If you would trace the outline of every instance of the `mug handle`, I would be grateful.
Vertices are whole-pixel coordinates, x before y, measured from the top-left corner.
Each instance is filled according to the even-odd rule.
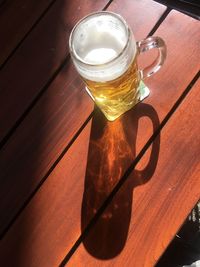
[[[137,41],[137,46],[139,53],[139,54],[147,51],[154,48],[158,48],[158,52],[159,52],[157,57],[150,66],[148,66],[142,70],[140,70],[140,73],[141,79],[145,79],[145,78],[149,77],[155,73],[160,69],[164,62],[166,58],[167,51],[165,43],[162,38],[152,36],[138,42]]]

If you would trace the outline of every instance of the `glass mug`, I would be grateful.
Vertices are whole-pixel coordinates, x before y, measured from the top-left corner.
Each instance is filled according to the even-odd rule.
[[[76,69],[82,78],[86,85],[86,90],[104,114],[108,120],[113,121],[144,98],[141,94],[140,85],[142,80],[158,71],[163,64],[166,57],[166,47],[164,41],[159,37],[150,37],[141,41],[136,42],[132,32],[124,19],[120,15],[110,12],[103,11],[90,14],[79,21],[74,27],[70,35],[69,42],[70,53]],[[137,59],[137,55],[153,48],[158,48],[158,56],[154,62],[143,70],[138,70]]]

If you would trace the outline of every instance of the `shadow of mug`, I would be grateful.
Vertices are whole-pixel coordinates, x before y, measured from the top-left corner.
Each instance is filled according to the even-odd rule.
[[[92,124],[89,147],[82,206],[81,221],[82,233],[90,221],[96,213],[115,186],[123,176],[125,172],[133,162],[136,156],[136,140],[137,136],[139,119],[145,116],[149,118],[152,122],[154,132],[158,127],[159,123],[159,119],[157,114],[153,107],[147,104],[141,103],[120,118],[113,122],[107,121],[98,109],[95,110]],[[133,191],[134,187],[146,183],[152,176],[156,167],[158,159],[160,142],[160,135],[153,142],[149,161],[146,167],[141,171],[134,170],[112,200],[102,215],[98,219],[98,220],[84,240],[83,243],[87,251],[93,256],[100,259],[109,259],[118,255],[123,249],[127,239],[131,216],[133,195]]]

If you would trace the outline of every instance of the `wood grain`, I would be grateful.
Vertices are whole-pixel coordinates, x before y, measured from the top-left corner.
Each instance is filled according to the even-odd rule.
[[[72,1],[62,0],[58,0],[26,39],[6,65],[0,72],[0,122],[0,140],[5,136],[20,117],[29,106],[57,69],[66,58],[68,51],[68,40],[69,34],[75,22],[83,16],[90,12],[95,11],[104,7],[108,0],[97,0],[99,1],[86,0],[82,1],[78,0]]]
[[[1,38],[0,47],[0,66],[7,58],[13,50],[27,33],[42,14],[51,2],[50,0],[44,0],[35,2],[31,1],[24,1],[19,0],[15,1],[5,1],[4,5],[0,8],[0,34]],[[0,4],[1,6],[1,1]]]
[[[67,154],[59,164],[59,167],[55,169],[43,186],[35,196],[33,200],[17,221],[15,225],[10,230],[0,244],[0,266],[30,266],[40,267],[58,266],[65,254],[66,248],[70,249],[78,234],[79,230],[74,222],[74,218],[79,218],[80,214],[80,208],[81,202],[75,202],[73,205],[71,201],[74,194],[78,196],[83,187],[85,170],[87,161],[87,154],[89,138],[88,131],[80,135],[75,145],[71,147]],[[88,128],[91,126],[88,123]],[[83,139],[85,142],[81,143]]]
[[[0,218],[0,233],[4,230],[23,204],[34,190],[46,174],[50,168],[92,111],[93,105],[90,99],[84,91],[84,87],[74,70],[69,61],[68,63],[62,70],[34,108],[16,131],[15,134],[4,147],[0,154],[0,167],[1,173],[0,177],[1,187],[1,194],[3,201],[0,202],[0,211],[5,215]],[[127,10],[135,6],[140,6],[139,2],[126,1],[122,4],[127,6]],[[137,24],[137,20],[145,21],[152,17],[152,8],[151,12],[144,18],[135,17]],[[156,21],[146,24],[146,34],[150,31]],[[154,10],[154,14],[161,13],[160,5],[156,4]],[[119,10],[122,5],[119,0]],[[11,199],[15,199],[14,203]]]
[[[161,255],[178,230],[193,207],[200,197],[200,164],[199,153],[200,149],[199,122],[200,110],[199,112],[200,96],[200,78],[189,94],[163,129],[161,133],[161,141],[158,161],[156,169],[148,183],[135,187],[135,180],[139,179],[144,179],[146,173],[140,172],[141,176],[137,176],[137,172],[134,171],[109,205],[96,224],[89,233],[83,243],[68,262],[67,266],[121,266],[150,267],[154,266]],[[123,235],[128,231],[126,243],[121,244]],[[139,168],[145,168],[146,164],[146,160],[139,162]],[[113,250],[119,247],[122,249],[113,257]],[[131,212],[131,218],[126,225],[127,218]],[[150,161],[148,156],[150,148],[145,155]],[[130,190],[133,192],[130,200]],[[155,139],[154,144],[160,140]]]

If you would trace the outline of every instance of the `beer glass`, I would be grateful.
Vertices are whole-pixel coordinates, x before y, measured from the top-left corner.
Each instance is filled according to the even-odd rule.
[[[159,37],[152,37],[136,42],[134,35],[124,19],[119,15],[112,12],[103,11],[90,14],[79,21],[74,27],[70,35],[69,41],[69,45],[71,57],[76,69],[82,78],[86,85],[86,90],[104,114],[108,120],[113,121],[140,101],[150,93],[141,89],[142,85],[142,80],[158,71],[163,64],[166,57],[166,47],[164,41]],[[148,51],[153,48],[158,48],[158,55],[151,65],[147,67],[143,70],[139,70],[137,63],[137,56],[142,52]]]

